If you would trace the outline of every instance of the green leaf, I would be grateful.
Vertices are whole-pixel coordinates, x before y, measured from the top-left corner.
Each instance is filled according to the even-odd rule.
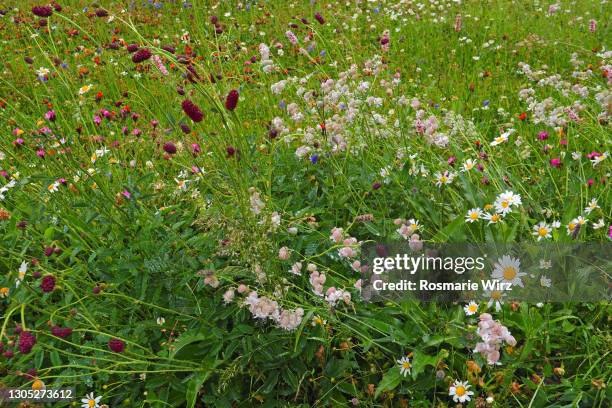
[[[186,392],[186,402],[188,408],[194,408],[197,398],[199,392],[204,383],[210,374],[209,370],[195,374],[189,381]]]
[[[174,358],[179,351],[186,346],[193,343],[207,340],[211,337],[205,334],[193,333],[186,332],[178,338],[174,344],[174,348],[170,355],[170,359]]]
[[[419,351],[415,351],[414,354],[412,364],[412,375],[413,379],[416,379],[418,375],[424,371],[427,366],[431,366],[435,367],[439,359],[441,354],[447,354],[446,350],[441,350],[439,354],[435,356],[431,356]]]
[[[458,216],[449,224],[444,228],[438,231],[431,240],[433,242],[445,242],[449,240],[459,228],[461,226],[464,224],[464,219],[462,216]],[[453,238],[458,238],[457,236]]]
[[[382,392],[394,390],[401,382],[401,376],[399,366],[395,366],[389,370],[383,377],[379,383],[376,389],[375,396],[375,400]]]

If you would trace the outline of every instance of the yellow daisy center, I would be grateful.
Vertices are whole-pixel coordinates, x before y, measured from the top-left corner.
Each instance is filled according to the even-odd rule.
[[[465,395],[466,391],[465,387],[461,386],[457,386],[455,390],[455,392],[457,396],[461,396]]]
[[[448,179],[447,178],[446,176],[441,176],[440,178],[440,182],[445,183],[446,183]]]
[[[473,220],[479,219],[478,218],[478,214],[477,212],[473,212],[470,214],[470,218]]]
[[[548,229],[545,227],[540,227],[538,230],[538,235],[542,237],[545,237],[548,233]]]
[[[402,368],[407,369],[408,369],[412,366],[411,365],[408,361],[406,361],[402,363]]]
[[[473,304],[468,306],[468,310],[471,312],[476,312],[477,310],[477,305]]]
[[[495,300],[497,300],[501,299],[502,295],[501,291],[492,291],[491,294],[491,298]]]
[[[89,399],[88,402],[88,406],[93,408],[96,405],[95,400]]]
[[[568,225],[568,229],[571,231],[572,231],[576,228],[576,224],[575,223],[571,223]]]
[[[508,266],[503,269],[503,276],[505,280],[513,280],[516,276],[517,275],[517,271],[515,267],[513,266]]]
[[[501,207],[503,208],[507,208],[509,206],[509,202],[505,200],[501,202]]]
[[[496,222],[498,222],[501,218],[502,217],[498,214],[494,214],[493,216],[492,214],[491,221],[495,223]]]

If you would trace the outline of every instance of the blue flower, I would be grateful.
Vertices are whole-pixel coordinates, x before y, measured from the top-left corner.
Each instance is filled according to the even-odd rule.
[[[316,164],[318,161],[318,157],[319,157],[316,153],[314,156],[313,154],[310,158],[311,163]]]

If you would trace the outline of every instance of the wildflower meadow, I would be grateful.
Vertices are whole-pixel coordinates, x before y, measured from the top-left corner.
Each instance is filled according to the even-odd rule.
[[[366,298],[371,265],[364,255],[369,244],[382,256],[391,244],[419,254],[432,244],[526,244],[555,248],[598,245],[600,256],[612,255],[612,210],[610,198],[612,94],[611,5],[607,0],[127,0],[123,1],[0,0],[0,397],[19,407],[584,407],[612,406],[611,263],[590,267],[603,275],[601,284],[574,268],[572,291],[589,284],[609,293],[606,299],[538,295],[557,288],[556,264],[543,254],[532,269],[515,252],[485,259],[487,277],[496,282],[539,291],[527,301],[495,288],[466,299]]]

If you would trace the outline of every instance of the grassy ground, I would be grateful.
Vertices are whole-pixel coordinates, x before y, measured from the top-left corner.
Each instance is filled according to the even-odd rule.
[[[401,302],[364,303],[359,296],[359,249],[361,242],[534,242],[545,226],[544,242],[609,242],[611,234],[610,177],[612,52],[608,51],[610,5],[604,1],[544,2],[479,1],[213,2],[201,1],[61,2],[60,10],[30,0],[0,4],[0,248],[1,374],[4,387],[75,387],[79,400],[92,391],[107,406],[398,406],[403,407],[456,406],[448,391],[469,384],[473,395],[464,405],[482,407],[608,406],[611,358],[610,303],[546,303],[505,302],[499,311],[485,299],[478,299],[478,314],[467,316],[461,304]],[[500,365],[491,365],[476,351],[478,315],[486,312],[509,329],[517,343],[502,346]],[[508,190],[522,198],[507,214],[498,208]],[[409,357],[411,372],[403,376],[398,359]],[[474,223],[465,220],[471,209],[480,210]],[[232,90],[240,94],[234,110],[229,96]],[[189,99],[199,108],[181,107]]]

